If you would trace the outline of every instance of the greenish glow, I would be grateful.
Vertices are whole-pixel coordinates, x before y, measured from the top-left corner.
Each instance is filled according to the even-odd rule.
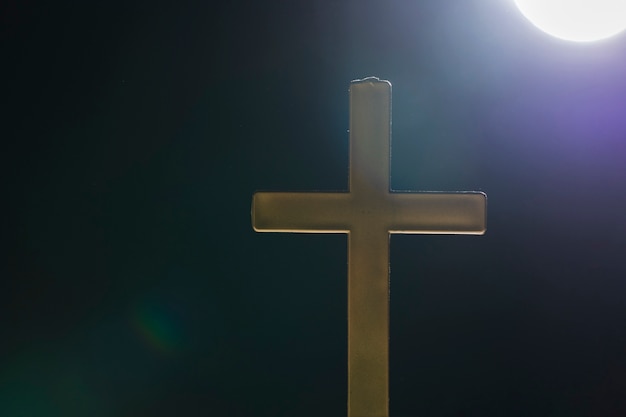
[[[180,336],[180,330],[176,324],[172,316],[163,309],[152,305],[143,305],[137,309],[134,319],[135,326],[146,343],[158,352],[165,353],[174,353],[180,346],[181,339]]]

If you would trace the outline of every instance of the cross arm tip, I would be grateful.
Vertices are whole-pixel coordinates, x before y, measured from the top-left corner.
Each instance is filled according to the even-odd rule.
[[[251,217],[251,223],[252,227],[255,232],[261,232],[265,231],[264,228],[259,226],[259,213],[260,204],[259,202],[262,192],[255,192],[252,197],[250,217]]]
[[[370,76],[360,79],[356,79],[351,81],[351,85],[357,84],[368,83],[373,83],[371,84],[377,83],[386,84],[390,87],[392,86],[391,85],[390,81],[386,80],[379,79],[378,77],[374,76]]]
[[[479,191],[474,191],[466,193],[471,195],[475,198],[480,201],[480,211],[482,211],[482,223],[480,227],[470,233],[476,235],[484,235],[487,230],[487,196],[485,192]]]
[[[483,215],[484,219],[483,222],[483,226],[481,230],[477,231],[476,235],[483,235],[486,233],[487,229],[487,194],[481,191],[478,191],[474,193],[477,194],[481,199],[483,203]]]

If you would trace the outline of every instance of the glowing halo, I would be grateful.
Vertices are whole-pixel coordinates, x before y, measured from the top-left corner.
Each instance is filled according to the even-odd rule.
[[[543,31],[555,37],[569,41],[584,42],[590,42],[608,38],[622,32],[626,27],[626,0],[514,0],[519,10],[530,22]]]

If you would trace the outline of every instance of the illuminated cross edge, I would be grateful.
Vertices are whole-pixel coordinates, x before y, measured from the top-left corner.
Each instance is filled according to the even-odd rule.
[[[390,161],[391,105],[391,83],[374,78],[352,81],[350,88],[350,157],[349,192],[325,193],[302,193],[258,192],[253,196],[252,211],[252,226],[258,232],[348,233],[348,417],[388,416],[389,263],[389,234],[484,234],[486,227],[486,194],[479,192],[463,192],[445,193],[439,192],[399,193],[391,192],[389,184]]]

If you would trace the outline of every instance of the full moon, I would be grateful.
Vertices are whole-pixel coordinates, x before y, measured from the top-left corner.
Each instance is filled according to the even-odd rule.
[[[608,38],[622,32],[626,27],[626,0],[515,0],[516,5],[524,16],[537,27],[543,31],[555,37],[569,41],[584,42],[589,42]]]

